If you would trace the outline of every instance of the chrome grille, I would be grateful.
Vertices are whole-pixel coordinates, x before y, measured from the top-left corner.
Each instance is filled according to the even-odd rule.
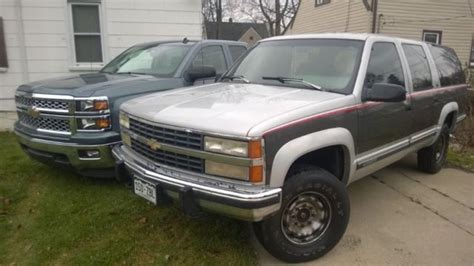
[[[38,116],[40,117],[33,117],[27,114],[22,112],[18,112],[19,121],[23,124],[34,128],[37,129],[49,130],[53,131],[66,132],[64,133],[70,132],[70,125],[69,120],[58,119],[46,117]]]
[[[203,173],[204,171],[204,160],[202,159],[189,156],[166,151],[158,150],[152,150],[146,145],[136,140],[132,139],[131,142],[131,146],[132,150],[149,159],[156,163],[163,164],[169,166],[194,172]]]
[[[29,107],[30,106],[34,106],[40,108],[50,109],[57,110],[68,110],[69,108],[69,103],[66,101],[49,99],[33,98],[28,97],[19,95],[21,96],[15,96],[16,103],[25,106]]]
[[[183,130],[179,130],[161,127],[144,123],[134,119],[130,118],[130,131],[149,139],[154,139],[160,143],[193,149],[202,150],[203,146],[203,136],[197,133],[187,132]]]

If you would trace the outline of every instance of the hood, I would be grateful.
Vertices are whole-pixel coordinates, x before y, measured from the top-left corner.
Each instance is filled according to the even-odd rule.
[[[208,132],[241,136],[246,136],[252,127],[270,119],[278,119],[279,116],[300,108],[343,97],[346,95],[312,90],[254,84],[218,83],[209,85],[187,88],[153,94],[131,100],[123,104],[121,109],[128,113],[153,122]]]
[[[121,88],[125,88],[128,93],[130,92],[130,87],[139,88],[140,86],[162,80],[174,80],[172,79],[158,78],[146,75],[111,74],[103,73],[90,73],[86,74],[80,74],[44,80],[34,82],[20,86],[17,90],[33,93],[45,94],[68,95],[79,97],[84,97],[114,94]]]

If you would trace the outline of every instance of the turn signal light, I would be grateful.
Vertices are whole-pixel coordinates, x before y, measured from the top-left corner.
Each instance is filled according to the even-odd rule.
[[[253,183],[258,183],[263,181],[263,166],[261,165],[257,165],[259,166],[251,166],[249,169],[249,181]]]
[[[248,157],[251,158],[261,158],[262,156],[262,149],[261,140],[250,140],[248,144]]]
[[[99,118],[101,119],[96,119],[95,121],[96,127],[102,129],[111,127],[110,126],[110,120],[106,118]]]
[[[96,111],[103,110],[107,110],[109,108],[108,105],[108,101],[106,100],[94,100],[93,104],[94,108],[94,110],[98,110]]]

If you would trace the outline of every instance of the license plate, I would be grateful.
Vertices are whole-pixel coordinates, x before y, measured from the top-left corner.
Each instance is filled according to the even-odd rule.
[[[152,184],[141,179],[135,177],[134,182],[134,193],[137,195],[142,197],[151,202],[155,204],[157,203],[156,186]]]

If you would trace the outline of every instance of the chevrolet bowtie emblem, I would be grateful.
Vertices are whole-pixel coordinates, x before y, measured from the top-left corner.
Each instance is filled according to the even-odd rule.
[[[38,111],[37,108],[34,106],[30,106],[32,107],[28,107],[27,112],[28,115],[35,118],[39,117],[40,113],[39,109]]]
[[[153,139],[148,139],[146,142],[147,146],[151,147],[149,148],[151,149],[156,151],[156,150],[160,149],[161,145],[157,140]]]

